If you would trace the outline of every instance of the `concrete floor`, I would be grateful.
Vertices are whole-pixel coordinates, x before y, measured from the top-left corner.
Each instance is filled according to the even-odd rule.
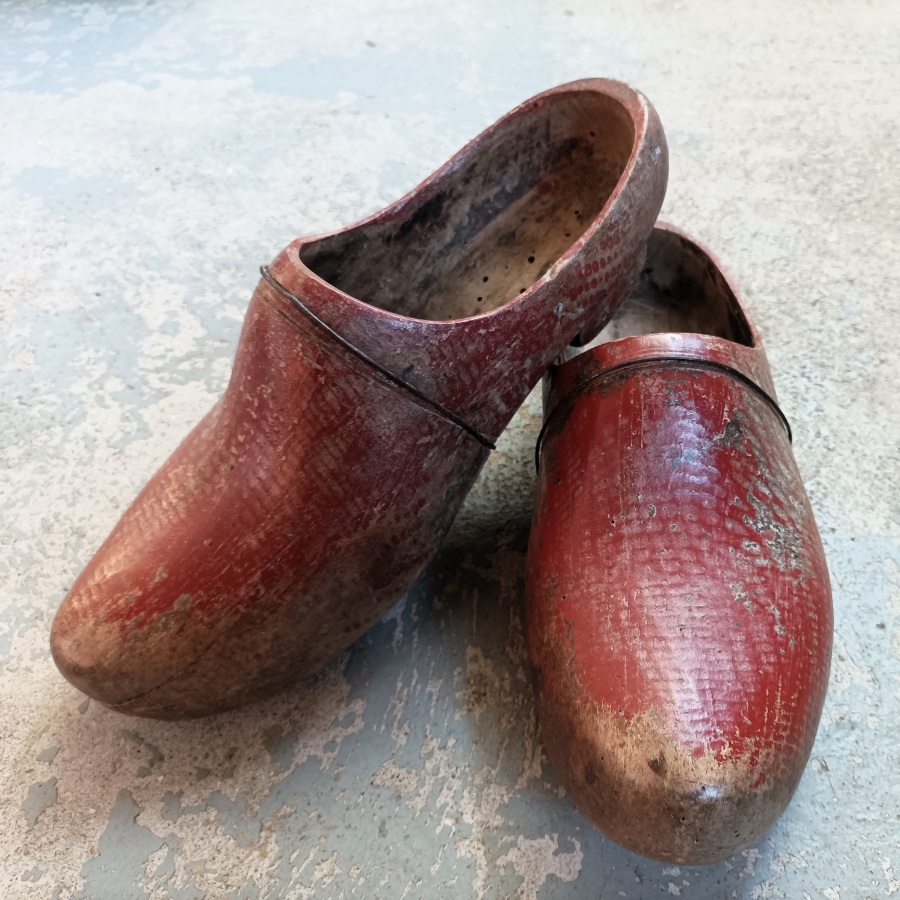
[[[894,0],[729,3],[656,0],[465,0],[444,5],[418,0],[223,3],[139,0],[84,3],[0,1],[0,454],[0,544],[0,893],[5,898],[614,898],[878,898],[900,893],[900,528],[897,297],[900,269],[897,69],[900,17]],[[47,651],[48,625],[67,587],[136,492],[223,389],[257,267],[294,236],[350,223],[404,193],[498,115],[542,88],[583,75],[622,77],[648,93],[667,127],[672,172],[665,215],[715,247],[746,291],[764,337],[828,553],[837,609],[831,689],[810,764],[788,812],[758,844],[716,867],[667,867],[630,854],[603,838],[574,810],[541,752],[522,641],[520,603],[540,402],[532,396],[494,453],[442,554],[416,588],[378,627],[316,681],[242,712],[188,725],[128,719],[90,703],[58,676]]]

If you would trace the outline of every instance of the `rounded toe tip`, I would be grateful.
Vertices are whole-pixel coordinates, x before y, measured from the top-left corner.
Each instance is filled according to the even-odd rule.
[[[119,658],[121,654],[118,640],[104,628],[95,623],[79,622],[70,609],[70,595],[63,603],[53,622],[50,635],[50,648],[52,657],[60,673],[79,690],[93,699],[108,705],[113,705],[124,700],[122,670]]]
[[[77,585],[63,601],[52,623],[49,642],[51,655],[60,673],[78,690],[103,705],[124,712],[130,712],[129,707],[138,704],[143,695],[154,692],[166,679],[168,674],[162,667],[165,655],[155,651],[138,632],[130,634],[129,629],[103,615],[109,604],[102,605],[92,593],[79,591]]]
[[[771,792],[750,786],[748,779],[735,772],[723,771],[714,779],[707,770],[703,781],[691,780],[676,782],[648,792],[642,801],[658,806],[659,814],[646,823],[639,833],[632,833],[618,837],[610,835],[631,850],[664,862],[686,865],[704,865],[722,861],[760,838],[784,810],[790,796],[774,796]]]
[[[207,645],[187,639],[174,628],[138,627],[136,616],[124,625],[103,617],[103,611],[115,604],[88,606],[89,597],[74,591],[65,598],[51,626],[50,647],[52,657],[60,673],[82,693],[113,711],[132,716],[169,720],[193,719],[215,714],[241,706],[265,692],[250,693],[249,679],[223,676],[227,666],[216,653],[204,653],[215,636],[206,630]]]
[[[709,864],[723,860],[760,838],[787,806],[803,768],[788,761],[754,753],[730,755],[707,750],[701,753],[686,748],[674,736],[667,739],[657,732],[649,743],[645,728],[629,736],[627,727],[613,738],[608,733],[595,740],[576,740],[566,758],[558,762],[567,788],[578,808],[607,836],[629,850],[666,863],[689,865]]]

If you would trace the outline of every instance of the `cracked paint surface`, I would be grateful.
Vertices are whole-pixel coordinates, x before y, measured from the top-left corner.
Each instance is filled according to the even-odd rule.
[[[721,16],[708,3],[464,2],[440,8],[423,2],[206,4],[165,2],[52,3],[0,1],[0,433],[0,832],[0,879],[9,898],[522,897],[888,897],[900,891],[900,755],[900,505],[894,387],[900,378],[892,286],[899,282],[898,176],[892,159],[900,101],[890,85],[900,25],[889,4],[765,2]],[[587,825],[560,789],[537,734],[521,620],[522,580],[540,402],[532,396],[492,456],[439,557],[403,603],[315,681],[241,712],[189,724],[128,720],[88,702],[58,676],[48,655],[47,634],[56,605],[126,505],[223,389],[257,267],[295,236],[342,226],[394,200],[515,103],[555,83],[586,75],[621,77],[648,93],[667,127],[672,165],[665,215],[711,244],[747,292],[795,435],[797,456],[823,535],[833,580],[836,632],[830,692],[809,767],[785,816],[756,846],[715,867],[695,868],[655,864],[621,850]]]

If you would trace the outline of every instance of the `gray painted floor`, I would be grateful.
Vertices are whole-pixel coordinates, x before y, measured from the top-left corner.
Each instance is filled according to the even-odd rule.
[[[860,898],[900,895],[900,524],[897,311],[900,203],[898,58],[900,17],[895,1],[710,2],[547,0],[332,2],[6,2],[0,2],[0,466],[0,834],[0,893],[5,898],[519,897]],[[444,550],[412,593],[372,633],[315,681],[246,711],[186,725],[127,719],[88,702],[58,676],[47,651],[48,626],[64,592],[135,493],[223,389],[257,267],[295,236],[350,223],[404,193],[494,118],[540,89],[586,74],[623,78],[649,94],[667,127],[672,165],[666,216],[712,244],[746,290],[764,337],[831,563],[837,630],[830,694],[810,764],[789,811],[756,846],[707,869],[663,866],[627,853],[593,831],[564,794],[540,749],[522,640],[520,607],[539,402],[532,396],[495,452]]]

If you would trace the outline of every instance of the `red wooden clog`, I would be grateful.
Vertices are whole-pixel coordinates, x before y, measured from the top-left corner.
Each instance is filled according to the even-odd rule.
[[[489,128],[418,188],[386,210],[342,232],[292,242],[264,272],[248,310],[228,388],[220,400],[141,492],[65,598],[53,625],[51,646],[58,667],[71,682],[101,703],[130,714],[169,718],[198,716],[244,704],[316,670],[360,636],[410,587],[438,546],[499,434],[552,359],[570,342],[596,335],[634,280],[665,189],[668,157],[659,119],[645,98],[621,83],[588,79],[553,89],[523,104]]]
[[[678,230],[661,225],[653,233],[639,286],[619,310],[597,346],[550,370],[539,459],[539,485],[529,550],[527,624],[542,733],[549,756],[576,805],[608,836],[634,851],[665,861],[692,864],[720,860],[760,836],[786,807],[808,759],[822,708],[830,664],[832,612],[828,572],[813,514],[792,454],[790,429],[779,408],[759,336],[715,258]]]

